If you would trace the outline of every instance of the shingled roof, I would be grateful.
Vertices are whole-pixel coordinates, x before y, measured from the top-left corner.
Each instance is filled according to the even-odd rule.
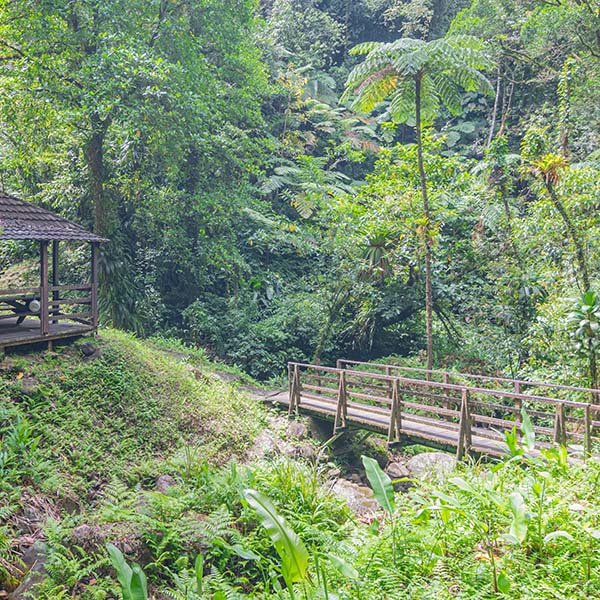
[[[107,240],[62,217],[31,203],[20,200],[0,191],[0,240],[19,240],[74,241],[103,242]]]

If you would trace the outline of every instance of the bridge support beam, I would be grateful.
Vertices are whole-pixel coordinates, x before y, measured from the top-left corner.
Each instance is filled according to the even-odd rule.
[[[334,433],[347,428],[347,400],[346,377],[346,372],[342,370],[339,372],[338,387],[337,405],[334,425]]]
[[[585,407],[584,418],[584,460],[588,458],[592,455],[591,441],[592,429],[592,421],[591,408],[589,404]]]
[[[555,421],[554,426],[554,442],[560,445],[566,445],[567,437],[566,423],[564,405],[565,404],[561,403],[556,405]]]
[[[390,421],[388,433],[388,445],[397,444],[401,442],[402,414],[402,398],[400,392],[400,383],[398,379],[395,379],[392,383],[392,399]]]
[[[297,416],[299,414],[300,396],[300,384],[299,369],[298,365],[294,365],[292,370],[289,372],[290,382],[290,398],[288,414],[290,417],[292,414]]]
[[[457,449],[457,460],[461,460],[464,456],[469,454],[472,444],[471,420],[469,404],[469,395],[468,390],[463,389],[462,392],[459,431]]]

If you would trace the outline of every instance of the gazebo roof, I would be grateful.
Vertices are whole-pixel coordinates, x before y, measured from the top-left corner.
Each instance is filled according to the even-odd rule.
[[[88,231],[79,225],[34,204],[17,199],[0,191],[0,240],[22,240],[71,241],[103,242],[108,240]]]

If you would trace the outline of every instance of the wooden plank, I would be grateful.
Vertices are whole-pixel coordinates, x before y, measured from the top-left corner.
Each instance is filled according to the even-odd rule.
[[[92,289],[92,284],[75,284],[73,285],[66,285],[50,286],[49,289],[51,291],[87,291]]]
[[[91,314],[87,313],[78,313],[66,314],[61,313],[52,316],[54,320],[58,321],[61,320],[65,320],[84,321],[92,326],[91,318]]]
[[[28,295],[32,294],[38,296],[40,295],[40,287],[33,288],[20,288],[4,289],[0,290],[0,296],[10,296],[12,295],[17,296],[24,295]]]
[[[48,280],[48,271],[49,267],[48,262],[48,241],[40,241],[40,299],[41,303],[40,316],[40,332],[43,336],[47,336],[49,333],[49,326],[48,303],[49,299],[48,294],[49,281]]]
[[[402,426],[402,398],[399,387],[399,383],[397,380],[392,383],[392,391],[391,395],[392,403],[388,433],[388,444],[396,443],[400,442]]]
[[[337,388],[328,387],[319,385],[309,384],[308,384],[304,382],[302,384],[302,388],[308,390],[325,392],[337,395]]]
[[[353,380],[351,386],[366,389],[375,388],[386,396],[378,396],[348,389],[348,372],[320,366],[313,367],[299,363],[290,363],[290,373],[293,364],[303,376],[312,369],[329,373],[329,379],[337,372],[338,382],[337,391],[325,385],[300,384],[297,406],[304,410],[335,420],[336,427],[343,428],[351,424],[355,426],[387,434],[389,443],[397,441],[403,435],[455,448],[461,457],[471,450],[501,456],[505,451],[504,437],[500,431],[514,427],[518,406],[509,406],[472,399],[470,394],[491,395],[489,390],[449,384],[443,395],[429,393],[431,387],[443,388],[444,384],[431,381],[421,381],[384,375],[376,377],[369,373],[359,375],[368,380],[357,383]],[[596,407],[583,403],[541,397],[558,410],[554,428],[534,424],[535,431],[550,441],[540,441],[539,447],[550,447],[552,438],[586,442],[586,434],[567,429],[567,423],[588,425],[590,430],[595,422],[591,416]],[[461,389],[461,412],[445,408],[446,392],[457,387]],[[583,410],[584,418],[565,414],[567,407]],[[554,415],[550,412],[529,411],[550,422]],[[403,393],[425,399],[425,403],[413,402],[399,395]],[[517,393],[519,399],[535,400],[540,397]],[[511,415],[511,419],[496,417],[495,413]],[[515,393],[500,392],[501,397],[512,397]],[[293,395],[290,388],[289,405],[293,405]],[[591,446],[591,433],[587,438],[587,446]],[[440,400],[439,404],[427,402],[432,399]],[[352,376],[355,380],[358,372],[352,371]],[[452,422],[460,415],[459,423]],[[382,383],[372,384],[373,379]],[[406,412],[411,410],[421,414]]]
[[[403,403],[403,407],[409,409],[417,410],[447,417],[460,417],[460,411],[439,407],[428,405],[424,405],[404,400]]]
[[[347,392],[348,396],[365,400],[370,401],[386,404],[391,407],[391,399],[386,396],[373,396],[369,394],[366,394],[349,390]]]
[[[53,300],[48,304],[52,307],[63,305],[87,305],[91,304],[91,297],[84,297],[80,298],[66,299]]]
[[[38,321],[32,322],[29,318],[23,324],[11,326],[4,325],[0,326],[0,347],[4,348],[53,340],[65,339],[79,336],[90,332],[94,329],[91,326],[82,324],[51,324],[48,336],[42,336],[39,328]]]
[[[18,318],[23,316],[27,316],[38,317],[40,313],[35,313],[30,311],[15,313],[13,310],[13,312],[5,314],[0,314],[0,320],[5,320]]]
[[[337,393],[337,402],[334,425],[334,433],[338,432],[338,431],[347,427],[348,413],[346,387],[346,374],[342,369],[339,373],[339,381]]]
[[[339,377],[330,375],[321,375],[313,374],[309,372],[303,372],[301,377],[305,380],[316,381],[320,380],[323,381],[328,381],[334,383],[337,387]]]
[[[452,376],[476,380],[510,384],[513,387],[516,383],[520,386],[539,387],[551,389],[558,389],[568,391],[591,392],[600,392],[600,390],[577,386],[571,386],[546,382],[532,381],[506,378],[456,372],[451,372],[436,370],[428,370],[424,368],[407,367],[400,365],[388,365],[381,363],[374,363],[362,361],[347,360],[343,359],[340,363],[346,365],[347,368],[352,365],[360,365],[375,369],[384,369],[389,366],[393,370],[399,370],[408,372],[436,374],[442,376],[446,373]]]
[[[57,288],[59,285],[59,243],[56,239],[52,244],[52,287]],[[60,297],[60,293],[58,289],[53,289],[52,292],[52,302],[50,303],[52,307],[58,307],[57,301],[58,302]],[[56,310],[52,312],[58,313],[60,311]],[[52,322],[56,324],[56,320],[53,319]]]

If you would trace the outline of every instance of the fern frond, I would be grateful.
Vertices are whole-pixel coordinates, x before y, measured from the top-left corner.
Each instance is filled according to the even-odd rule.
[[[410,79],[404,79],[398,84],[396,91],[391,95],[389,109],[390,113],[395,121],[400,123],[405,122],[414,117],[415,111],[415,93],[416,93],[414,81]]]
[[[368,54],[379,46],[380,46],[380,42],[366,42],[359,44],[351,49],[350,48],[349,55],[363,55]]]

